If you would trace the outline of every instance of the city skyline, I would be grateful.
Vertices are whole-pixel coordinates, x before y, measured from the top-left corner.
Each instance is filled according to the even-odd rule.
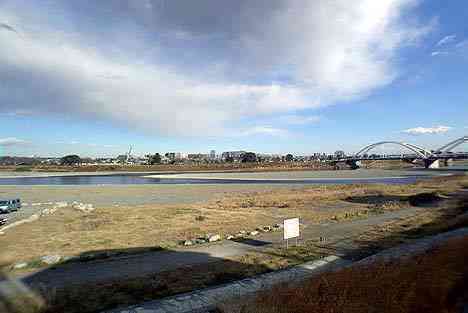
[[[157,152],[209,153],[211,149],[218,151],[245,150],[261,153],[306,155],[318,152],[332,153],[340,149],[352,154],[367,144],[383,140],[405,141],[434,149],[449,141],[468,134],[468,95],[466,91],[468,63],[468,31],[465,26],[468,15],[468,4],[458,1],[441,4],[434,0],[357,1],[352,5],[345,1],[288,2],[278,1],[239,2],[205,1],[195,4],[178,1],[63,2],[51,0],[40,2],[5,0],[0,6],[0,70],[3,74],[0,89],[0,146],[2,155],[32,156],[61,156],[73,153],[91,157],[123,155],[131,144],[136,155]]]

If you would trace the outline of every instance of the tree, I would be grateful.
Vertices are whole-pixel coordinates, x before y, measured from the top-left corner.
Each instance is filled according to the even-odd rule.
[[[247,152],[243,154],[241,160],[242,163],[250,163],[255,162],[257,161],[257,157],[255,153],[251,152]]]
[[[61,164],[64,165],[71,166],[76,165],[81,163],[81,160],[79,156],[77,155],[68,155],[61,158]]]
[[[294,156],[292,154],[288,154],[285,156],[285,160],[288,162],[292,162],[294,160]]]
[[[234,162],[234,158],[232,156],[228,156],[225,158],[225,162],[228,163],[233,163]]]
[[[149,161],[150,165],[159,164],[161,163],[161,157],[159,153],[157,153],[151,156]]]

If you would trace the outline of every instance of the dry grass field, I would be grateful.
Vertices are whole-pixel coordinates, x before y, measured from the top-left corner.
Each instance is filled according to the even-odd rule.
[[[84,213],[68,207],[60,209],[54,214],[45,216],[34,222],[18,226],[8,230],[0,238],[4,261],[8,262],[27,261],[44,255],[57,254],[64,256],[71,256],[99,250],[138,248],[172,248],[181,240],[204,235],[208,233],[233,234],[242,230],[249,231],[263,225],[272,225],[280,222],[286,217],[300,216],[304,224],[311,224],[329,220],[337,221],[360,215],[361,217],[370,212],[381,212],[411,206],[410,195],[426,192],[437,192],[446,193],[459,189],[461,184],[466,180],[465,176],[451,178],[437,178],[410,185],[369,185],[313,186],[299,189],[229,194],[220,200],[190,205],[144,205],[138,206],[100,207],[89,213]],[[351,201],[361,197],[364,201]]]

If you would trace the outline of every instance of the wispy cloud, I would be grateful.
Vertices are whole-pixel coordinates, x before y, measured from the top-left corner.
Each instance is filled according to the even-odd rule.
[[[1,138],[0,141],[0,146],[5,146],[3,147],[12,146],[17,146],[22,145],[29,144],[29,142],[25,140],[16,138],[17,137],[10,137],[6,138]]]
[[[468,40],[464,39],[466,40],[461,41],[454,46],[457,48],[463,48],[468,47]]]
[[[291,125],[299,125],[314,124],[320,122],[321,118],[321,116],[315,115],[311,116],[293,115],[286,115],[279,118],[280,122]]]
[[[450,53],[443,51],[435,51],[431,53],[431,56],[438,56],[443,55],[447,55]]]
[[[437,42],[436,46],[440,46],[448,44],[452,42],[456,39],[456,35],[452,34],[453,35],[448,35],[444,37]]]
[[[256,127],[249,128],[241,132],[241,136],[265,135],[272,136],[276,136],[283,137],[288,135],[288,131],[284,129],[277,128],[270,126],[254,126]]]
[[[417,127],[404,130],[401,132],[408,134],[414,135],[431,134],[438,134],[445,133],[451,130],[452,128],[453,127],[445,126],[436,126],[434,127]]]

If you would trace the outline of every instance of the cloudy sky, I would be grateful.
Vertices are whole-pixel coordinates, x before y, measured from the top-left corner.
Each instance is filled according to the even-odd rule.
[[[3,154],[30,155],[60,155],[73,152],[88,156],[121,154],[132,144],[137,153],[174,151],[189,152],[240,149],[277,153],[293,152],[300,154],[341,149],[351,152],[370,142],[383,140],[401,140],[435,148],[468,132],[468,28],[468,7],[465,1],[367,0],[290,0],[240,0],[236,1],[206,0],[191,1],[173,0],[110,0],[106,1],[0,0],[0,145]]]

